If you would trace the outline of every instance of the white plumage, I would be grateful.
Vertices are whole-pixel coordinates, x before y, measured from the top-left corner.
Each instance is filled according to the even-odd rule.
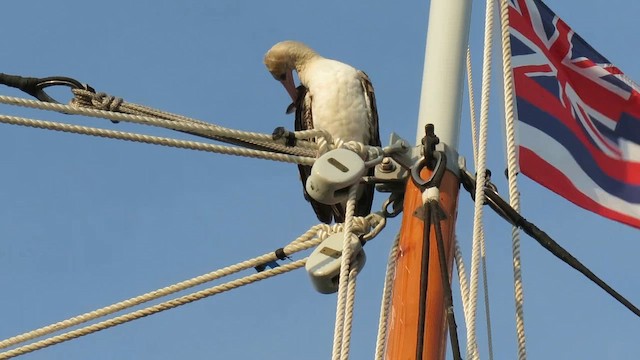
[[[290,95],[296,108],[295,130],[302,130],[315,128],[322,129],[330,133],[334,140],[355,141],[380,147],[378,127],[378,119],[373,88],[369,79],[365,73],[339,61],[324,58],[303,43],[292,41],[284,41],[273,46],[264,57],[265,64],[272,75],[283,84]],[[305,197],[311,204],[319,219],[326,223],[344,221],[344,203],[332,206],[321,204],[310,198],[305,190]],[[370,212],[374,189],[372,185],[365,185],[356,208],[356,215],[363,216]],[[309,166],[299,166],[301,178],[304,186],[311,170]],[[301,86],[296,89],[293,79],[292,70],[297,71]]]

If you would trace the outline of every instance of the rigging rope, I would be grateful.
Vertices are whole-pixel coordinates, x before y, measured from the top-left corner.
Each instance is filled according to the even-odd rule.
[[[387,262],[387,266],[384,283],[380,312],[378,331],[376,345],[375,360],[383,360],[385,351],[388,327],[388,318],[392,299],[393,283],[393,278],[395,277],[395,273],[399,248],[400,232],[398,232],[393,241]]]
[[[484,233],[484,226],[481,221],[478,225],[479,227],[480,253],[481,261],[480,265],[482,273],[482,279],[484,295],[485,314],[487,333],[489,360],[493,360],[493,349],[492,332],[490,310],[489,290],[487,273],[486,250],[486,245]],[[470,113],[470,118],[472,135],[474,166],[477,166],[478,156],[477,146],[478,141],[476,117],[475,100],[473,85],[472,66],[470,48],[467,48],[467,55],[466,59],[468,87],[469,91]],[[476,343],[474,352],[478,353],[477,341]],[[470,311],[465,307],[464,311]]]
[[[350,295],[350,290],[351,282],[356,280],[351,277],[351,265],[353,250],[353,242],[358,240],[354,233],[353,222],[357,197],[357,185],[349,187],[349,192],[345,210],[344,235],[339,278],[339,284],[337,300],[332,357],[333,360],[347,360],[350,342],[350,334],[352,314],[348,314],[354,310],[348,307],[349,297],[355,296],[355,288]]]
[[[317,148],[316,144],[308,141],[296,143],[297,146],[288,146],[283,142],[287,139],[282,139],[281,143],[274,142],[273,135],[241,131],[222,127],[184,116],[175,114],[141,105],[125,102],[121,99],[102,93],[97,93],[83,89],[73,89],[74,97],[70,106],[82,108],[150,117],[154,119],[162,119],[169,122],[153,121],[147,124],[175,130],[198,136],[202,136],[214,140],[226,142],[237,145],[251,147],[255,146],[259,150],[272,150],[278,152],[304,156],[315,156],[313,149]],[[200,125],[206,127],[192,129],[176,128],[176,124]],[[316,136],[326,136],[326,132],[315,130]]]
[[[156,290],[83,314],[22,334],[0,341],[0,349],[16,345],[20,343],[77,325],[151,301],[199,285],[248,269],[254,268],[255,266],[279,259],[273,251],[266,254],[190,279]],[[314,226],[301,236],[283,248],[284,254],[291,255],[309,248],[318,244],[330,234],[331,228],[323,223]]]
[[[507,0],[500,0],[501,33],[504,90],[504,100],[506,139],[507,162],[508,166],[507,170],[509,189],[509,203],[519,214],[520,210],[519,192],[517,185],[517,176],[518,170],[515,134],[514,91],[513,78],[511,62],[511,50],[508,13],[509,9],[509,5]],[[526,342],[524,322],[524,312],[523,308],[524,296],[521,269],[520,246],[520,234],[518,226],[512,226],[512,247],[514,282],[514,291],[516,315],[516,331],[518,346],[518,360],[526,360]]]
[[[238,146],[226,146],[133,133],[12,116],[0,115],[0,123],[32,127],[65,132],[188,149],[240,156],[251,157],[307,165],[312,165],[316,157],[327,151],[340,147],[347,148],[358,153],[366,160],[365,165],[370,168],[381,162],[384,156],[402,150],[397,144],[383,148],[352,142],[334,144],[329,134],[322,130],[310,130],[290,132],[278,127],[273,135],[229,129],[202,121],[123,101],[103,94],[80,89],[73,89],[76,96],[72,105],[66,105],[0,95],[0,103],[37,109],[109,119],[113,122],[121,121],[165,128],[232,144]]]
[[[0,115],[0,123],[24,126],[71,133],[122,140],[136,142],[201,151],[246,157],[257,158],[307,165],[312,165],[315,160],[315,158],[276,153],[267,151],[256,150],[205,143],[132,133],[77,125],[5,115]]]
[[[484,186],[486,179],[486,152],[488,133],[488,123],[491,77],[491,69],[493,14],[493,5],[492,0],[487,0],[486,4],[485,15],[484,49],[483,58],[481,110],[476,158],[476,180],[478,184],[475,195],[474,220],[470,277],[469,320],[467,324],[467,359],[479,359],[476,335],[476,321],[478,278],[481,259],[481,238],[483,238],[482,220],[483,216],[484,194]]]
[[[165,128],[232,144],[239,146],[234,147],[160,137],[14,116],[0,115],[0,123],[4,123],[66,132],[211,152],[289,162],[305,165],[312,165],[316,157],[334,148],[347,148],[359,154],[365,161],[365,166],[369,168],[379,164],[385,156],[404,149],[397,144],[384,148],[369,146],[356,142],[333,141],[328,133],[318,130],[291,132],[279,128],[271,135],[228,129],[201,121],[135,104],[126,103],[122,99],[95,92],[89,87],[73,88],[75,97],[69,106],[54,102],[37,101],[5,96],[0,96],[0,103],[60,112],[66,114],[75,114],[108,119],[115,123],[123,121]],[[350,188],[345,224],[338,226],[344,229],[344,240],[342,257],[333,354],[334,359],[348,360],[355,293],[355,282],[358,271],[357,263],[351,264],[352,246],[358,239],[354,232],[359,231],[367,241],[376,235],[385,225],[385,218],[379,214],[371,214],[365,218],[355,218],[354,214],[357,195],[357,185]],[[0,359],[16,356],[94,332],[235,288],[247,283],[236,284],[239,280],[234,281],[108,320],[2,353]],[[100,309],[74,318],[1,341],[0,348],[10,346],[103,316],[226,275],[225,271],[221,273],[216,272]],[[306,259],[291,264],[247,277],[248,283],[262,279],[267,274],[279,274],[304,265]],[[255,267],[255,261],[249,261],[250,265]]]
[[[159,304],[122,315],[94,324],[75,330],[55,336],[4,352],[0,353],[0,359],[7,359],[77,338],[132,321],[144,317],[177,307],[246,285],[261,280],[285,273],[304,266],[307,258],[305,258],[267,270],[239,279],[167,301]]]
[[[343,231],[345,224],[328,225],[320,224],[315,226],[283,248],[194,278],[123,301],[50,325],[0,341],[0,349],[12,346],[58,331],[90,321],[153,300],[208,282],[294,254],[319,244],[330,235]],[[17,356],[102,330],[211,296],[304,266],[306,259],[304,259],[219,285],[120,316],[52,337],[1,353],[0,359],[5,359]],[[364,234],[369,239],[374,238],[384,227],[384,218],[378,214],[371,214],[365,218],[359,217],[352,218],[352,230]]]
[[[96,92],[90,87],[71,84],[75,96],[69,105],[60,104],[46,94],[37,101],[0,95],[0,103],[25,107],[108,119],[115,123],[123,121],[164,128],[239,146],[232,147],[125,132],[0,114],[0,123],[4,123],[58,131],[197,150],[312,165],[317,157],[332,149],[345,148],[357,153],[364,159],[367,169],[381,163],[384,156],[403,149],[397,144],[384,148],[368,146],[357,142],[333,141],[327,132],[319,130],[289,132],[279,127],[270,135],[229,129],[202,121],[136,104],[126,103],[123,99]],[[354,243],[361,240],[354,234],[359,228],[364,242],[374,237],[385,225],[384,215],[372,214],[363,219],[354,217],[358,185],[350,187],[346,210],[345,223],[341,226],[344,230],[344,236],[334,339],[333,359],[348,360],[349,354],[358,263],[351,260]],[[303,266],[305,259],[224,284],[104,321],[1,353],[0,359],[12,357],[66,341],[226,291],[230,289]],[[287,254],[286,249],[279,249],[282,253],[269,254],[143,295],[54,324],[1,341],[0,348],[5,348],[113,313],[250,267],[257,267]],[[318,238],[314,244],[322,240]]]
[[[349,277],[345,305],[345,313],[342,338],[340,360],[348,360],[349,356],[351,338],[353,317],[355,301],[356,285],[357,276],[359,271],[357,261],[350,264]]]
[[[90,108],[83,102],[78,102],[74,106],[6,96],[0,96],[0,103],[43,110],[54,111],[67,114],[72,114],[107,119],[113,122],[127,122],[158,127],[186,132],[190,134],[202,136],[216,140],[228,142],[232,139],[251,144],[257,144],[262,148],[288,154],[311,157],[315,157],[316,144],[310,141],[296,141],[296,146],[284,146],[284,139],[277,142],[273,140],[273,135],[242,131],[226,128],[178,115],[168,113],[134,104],[122,102],[118,109],[130,113],[116,112],[99,108]],[[324,136],[324,132],[317,130],[295,133],[296,139],[302,140],[304,136]],[[138,108],[145,108],[144,112]]]
[[[460,288],[461,298],[463,306],[463,312],[465,319],[465,323],[469,322],[470,311],[468,309],[469,305],[469,284],[465,267],[462,253],[460,245],[456,236],[454,242],[454,256],[456,264],[456,267],[458,274]]]

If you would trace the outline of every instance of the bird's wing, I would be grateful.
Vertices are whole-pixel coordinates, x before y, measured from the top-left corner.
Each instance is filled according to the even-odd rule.
[[[319,220],[324,223],[330,224],[334,218],[336,222],[344,222],[344,209],[341,204],[331,205],[322,204],[310,197],[306,190],[306,182],[311,173],[312,166],[298,165],[299,172],[303,187],[304,197],[311,205]],[[295,107],[295,131],[314,129],[311,104],[312,99],[306,88],[302,85],[297,88],[298,94],[296,103],[288,107],[288,112],[293,111],[292,106]]]
[[[368,116],[369,145],[374,146],[381,146],[381,142],[379,133],[378,116],[374,90],[373,86],[368,76],[362,71],[358,72],[363,89],[364,95],[366,100]],[[369,184],[364,187],[363,193],[358,200],[356,211],[356,216],[367,216],[371,211],[375,188],[374,184]],[[368,171],[368,176],[374,176],[374,169],[372,166]]]
[[[376,102],[374,89],[372,84],[369,78],[366,73],[362,71],[358,71],[363,89],[365,97],[367,104],[367,108],[369,119],[369,130],[370,136],[369,145],[374,146],[381,146],[381,142],[379,132],[378,115]]]

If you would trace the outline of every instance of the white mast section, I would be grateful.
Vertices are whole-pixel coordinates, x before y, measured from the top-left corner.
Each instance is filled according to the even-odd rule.
[[[434,123],[436,135],[440,138],[440,149],[445,143],[449,169],[458,175],[457,154],[461,113],[464,67],[468,45],[468,37],[470,24],[471,0],[431,0],[430,6],[423,75],[416,139],[418,145],[424,135],[424,128],[427,123]]]

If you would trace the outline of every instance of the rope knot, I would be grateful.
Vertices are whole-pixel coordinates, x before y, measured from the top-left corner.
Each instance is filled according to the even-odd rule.
[[[80,107],[93,108],[99,110],[118,112],[120,107],[124,103],[123,99],[109,95],[103,92],[97,93],[83,89],[73,89],[72,91],[75,96],[71,101],[70,105]]]
[[[119,110],[120,105],[123,103],[123,99],[105,94],[107,93],[96,93],[91,101],[92,105],[97,109],[102,110],[115,112]]]
[[[352,229],[353,233],[360,234],[365,234],[369,232],[370,228],[371,227],[369,222],[363,217],[354,217],[353,220],[353,225]]]

